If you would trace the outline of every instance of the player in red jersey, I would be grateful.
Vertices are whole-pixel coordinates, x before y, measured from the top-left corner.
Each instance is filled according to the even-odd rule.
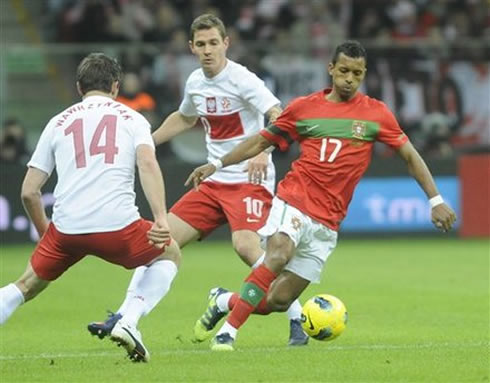
[[[301,154],[279,185],[267,223],[258,233],[267,238],[265,262],[253,271],[246,279],[239,294],[235,294],[228,301],[231,314],[211,343],[212,350],[233,350],[233,342],[240,327],[252,312],[263,314],[285,310],[293,300],[297,299],[310,282],[319,282],[324,263],[335,247],[339,225],[345,216],[355,188],[367,168],[371,158],[374,142],[380,141],[395,149],[402,159],[406,161],[410,174],[414,177],[426,194],[432,207],[432,221],[436,227],[444,231],[450,230],[456,218],[455,214],[444,202],[425,163],[399,126],[395,118],[384,103],[360,93],[358,89],[366,74],[366,51],[357,41],[347,41],[337,47],[329,67],[333,82],[332,89],[327,89],[293,100],[274,123],[258,134],[252,137],[218,160],[195,169],[185,184],[193,183],[195,188],[205,179],[219,169],[251,157],[273,145],[284,151],[293,141],[299,141]]]
[[[200,67],[191,73],[187,80],[183,99],[178,110],[170,114],[153,134],[154,141],[158,145],[191,128],[200,120],[206,131],[206,145],[209,161],[216,160],[264,127],[264,114],[272,122],[282,111],[279,101],[256,75],[243,66],[226,57],[229,39],[222,21],[214,15],[205,14],[196,18],[190,28],[190,50],[199,59]],[[256,267],[262,262],[264,252],[260,245],[260,238],[256,231],[265,224],[271,206],[275,183],[275,172],[270,153],[257,153],[256,157],[217,172],[204,183],[198,191],[191,190],[179,199],[171,208],[169,214],[169,224],[172,235],[181,248],[194,240],[203,238],[228,221],[232,232],[232,244],[241,259],[249,266]],[[194,329],[194,339],[199,342],[208,338],[215,325],[225,314],[223,310],[227,309],[214,301],[218,293],[222,298],[233,295],[226,291],[212,289],[207,311],[196,322]],[[103,338],[126,310],[126,303],[133,295],[133,290],[144,270],[144,266],[135,271],[126,295],[126,299],[116,313],[103,322],[93,322],[87,327],[91,333]],[[301,305],[297,301],[292,303],[287,313],[290,323],[289,345],[302,345],[307,343],[308,338],[300,326]]]
[[[0,324],[4,323],[20,305],[34,298],[69,268],[91,253],[109,262],[131,269],[146,265],[134,295],[128,303],[128,310],[111,332],[111,339],[123,345],[133,361],[149,361],[149,354],[136,327],[136,323],[146,310],[150,310],[168,290],[180,259],[180,251],[175,241],[171,240],[167,218],[164,182],[157,160],[149,122],[139,113],[116,101],[121,77],[121,68],[116,60],[101,53],[87,55],[77,69],[77,87],[82,100],[53,117],[45,127],[30,161],[22,187],[22,200],[27,213],[41,238],[23,275],[15,282],[0,289]],[[54,194],[56,201],[53,209],[52,222],[47,219],[41,198],[41,189],[55,168],[58,178]],[[140,181],[155,222],[142,219],[135,204],[134,180],[136,167],[138,168]]]

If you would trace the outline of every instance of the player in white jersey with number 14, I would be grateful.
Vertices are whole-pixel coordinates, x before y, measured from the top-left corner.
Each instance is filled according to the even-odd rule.
[[[214,15],[205,14],[196,18],[191,25],[189,46],[192,52],[199,60],[201,67],[190,74],[186,83],[184,97],[178,110],[169,115],[153,135],[156,145],[163,143],[195,125],[199,119],[205,130],[208,161],[213,162],[249,137],[259,132],[264,126],[264,114],[271,122],[281,113],[280,102],[256,75],[243,66],[226,58],[229,39],[222,21]],[[264,252],[261,248],[257,230],[265,224],[269,212],[274,191],[275,172],[270,153],[261,153],[256,157],[217,172],[200,185],[200,189],[187,192],[170,210],[169,217],[170,232],[181,248],[190,242],[205,237],[216,228],[227,222],[231,226],[233,247],[243,261],[251,267],[257,267],[262,261]],[[232,294],[223,289],[213,289],[210,294],[210,300],[206,311],[196,323],[194,333],[196,341],[203,341],[209,337],[219,320],[225,316],[233,302],[229,303]],[[93,322],[87,327],[91,333],[103,338],[126,310],[126,304],[133,294],[133,286],[137,285],[145,267],[136,270],[127,292],[126,299],[116,314],[111,316],[104,322]],[[301,305],[296,300],[289,309],[290,329],[289,345],[305,345],[308,340],[300,326]]]
[[[149,123],[142,115],[114,100],[118,93],[122,70],[117,61],[103,54],[93,53],[83,59],[77,70],[77,87],[83,100],[73,105],[51,119],[43,131],[31,159],[22,187],[22,198],[25,208],[41,238],[23,275],[15,282],[0,289],[0,323],[4,323],[19,305],[33,298],[68,269],[88,254],[92,254],[110,262],[130,269],[146,265],[135,295],[129,300],[127,313],[110,332],[111,340],[123,345],[132,361],[149,361],[149,354],[136,327],[136,322],[158,302],[152,299],[168,290],[180,260],[180,251],[175,241],[171,239],[165,203],[165,192],[163,178],[157,161]],[[55,168],[58,176],[54,194],[56,200],[51,223],[47,219],[39,192]],[[154,218],[154,223],[141,218],[135,203],[135,164],[138,168],[141,184]]]

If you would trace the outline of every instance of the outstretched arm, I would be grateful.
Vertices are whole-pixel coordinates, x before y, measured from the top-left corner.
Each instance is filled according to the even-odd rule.
[[[260,153],[256,156],[250,159],[248,163],[248,168],[249,182],[256,184],[261,184],[263,180],[267,180],[267,171],[269,160],[269,156],[270,152],[266,151]],[[269,123],[273,123],[281,113],[282,109],[279,105],[275,105],[268,110],[265,114],[266,118],[268,119]]]
[[[230,152],[221,158],[210,163],[199,167],[195,169],[188,178],[185,183],[186,186],[192,182],[195,188],[197,189],[199,184],[206,178],[213,174],[217,169],[238,163],[255,156],[263,151],[273,144],[260,134],[256,134],[238,145]]]
[[[427,166],[422,158],[412,144],[408,141],[398,149],[398,154],[406,161],[409,173],[412,175],[422,188],[429,199],[432,207],[432,222],[437,228],[446,232],[452,228],[452,226],[456,220],[456,216],[453,210],[442,200],[432,176]]]
[[[49,222],[47,218],[41,198],[41,189],[48,179],[49,175],[41,170],[33,167],[29,167],[23,182],[21,193],[21,197],[24,208],[30,218],[40,237],[42,237],[48,227]]]
[[[163,178],[159,165],[156,159],[154,150],[150,145],[142,144],[137,147],[136,155],[137,159],[137,165],[141,184],[146,198],[150,206],[154,219],[154,223],[148,234],[149,242],[159,247],[163,247],[164,244],[170,240],[170,232],[167,217],[165,195],[165,190]]]
[[[178,111],[175,111],[168,116],[160,126],[158,129],[153,132],[152,136],[154,141],[157,146],[168,141],[180,133],[193,127],[197,121],[197,117],[188,117],[182,114]]]

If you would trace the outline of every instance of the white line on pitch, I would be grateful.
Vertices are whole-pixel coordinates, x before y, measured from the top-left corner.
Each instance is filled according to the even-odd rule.
[[[328,345],[323,349],[314,351],[330,351],[368,350],[399,350],[422,349],[466,348],[476,348],[486,346],[490,346],[489,342],[481,341],[483,342],[461,343],[437,343],[417,344],[395,345],[384,344],[352,345],[337,346],[333,345]],[[78,353],[51,353],[32,355],[27,354],[15,355],[0,355],[0,360],[6,361],[13,360],[59,359],[82,358],[112,357],[125,354],[120,352],[82,352]],[[163,350],[151,353],[153,356],[175,354],[197,354],[210,353],[209,349],[186,350],[184,349],[174,349],[170,350]],[[292,350],[292,348],[282,347],[273,347],[261,348],[248,347],[241,349],[237,351],[271,352],[283,350]],[[298,351],[298,348],[293,349]]]

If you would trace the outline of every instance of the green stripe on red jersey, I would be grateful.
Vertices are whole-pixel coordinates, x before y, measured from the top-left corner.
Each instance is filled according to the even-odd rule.
[[[369,141],[374,141],[376,138],[380,129],[379,123],[373,121],[349,119],[335,119],[329,118],[327,119],[311,119],[299,120],[296,124],[296,129],[299,134],[304,137],[313,138],[331,137]]]
[[[283,130],[272,124],[272,125],[267,126],[265,129],[270,133],[281,137],[287,141],[289,145],[293,143],[295,141],[294,140],[289,134],[289,133]]]

